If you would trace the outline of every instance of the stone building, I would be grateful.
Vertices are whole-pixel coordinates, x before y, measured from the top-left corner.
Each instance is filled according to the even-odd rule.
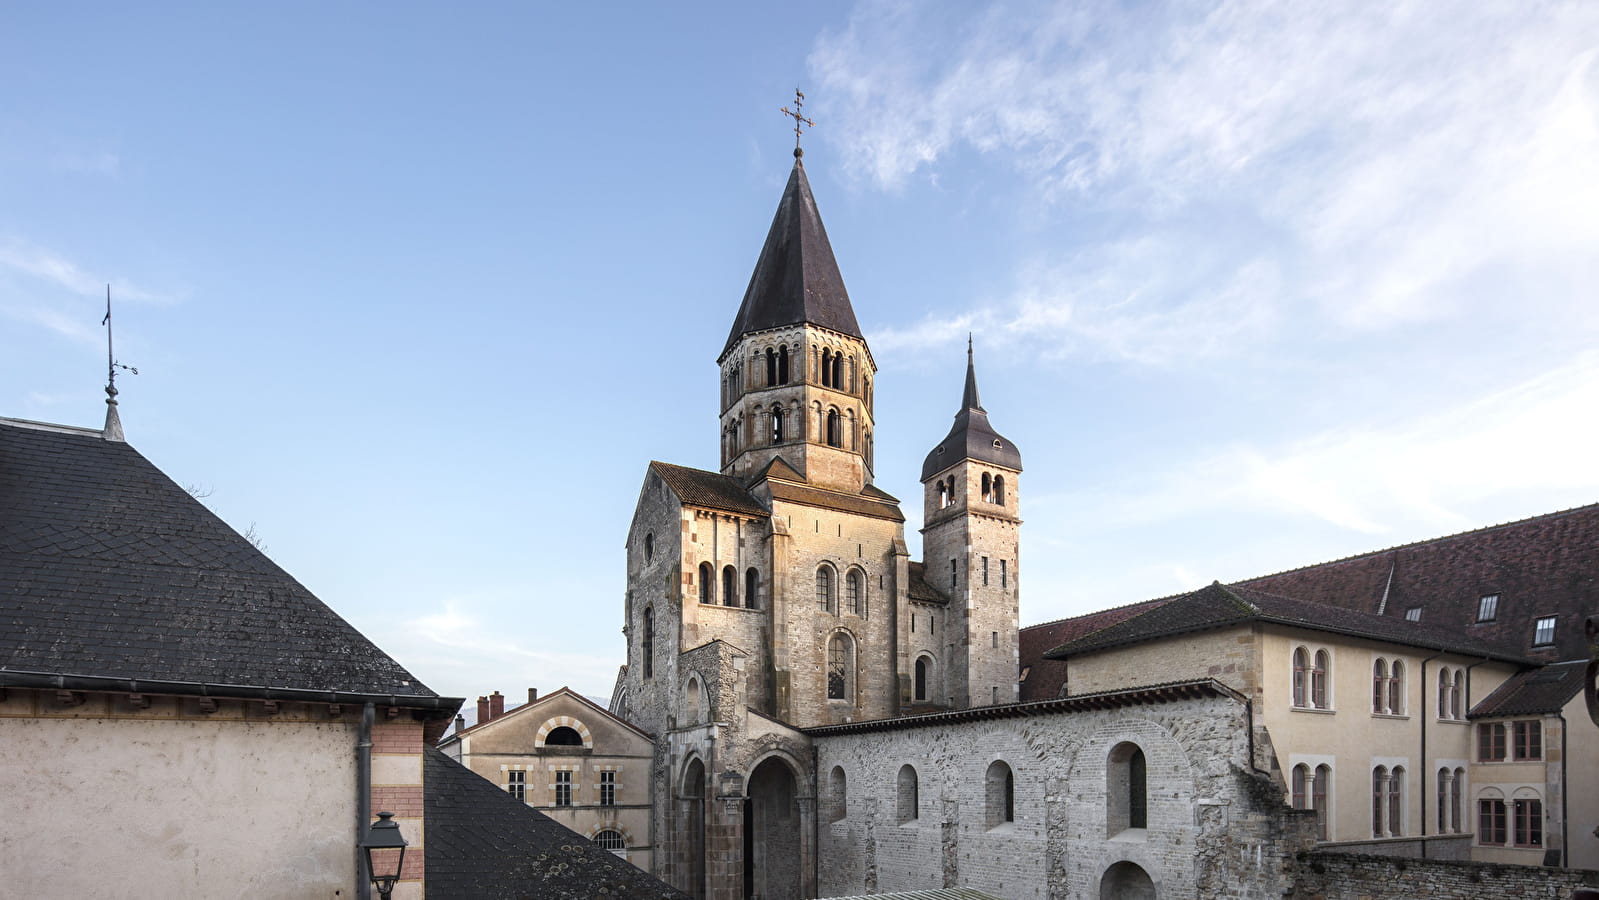
[[[455,728],[437,745],[443,753],[520,800],[601,847],[647,871],[651,868],[650,778],[653,738],[571,689],[563,687],[541,697],[531,688],[526,703],[508,710],[499,691],[478,699],[476,723],[469,727],[457,716]]]

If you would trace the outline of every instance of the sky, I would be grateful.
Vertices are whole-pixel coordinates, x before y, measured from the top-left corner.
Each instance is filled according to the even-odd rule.
[[[623,541],[648,460],[717,466],[717,358],[792,164],[793,124],[778,111],[805,90],[806,168],[856,311],[877,363],[877,485],[903,499],[912,551],[919,554],[920,460],[946,432],[959,401],[969,332],[990,421],[1022,451],[1021,621],[1025,625],[1599,501],[1599,3],[1579,2],[858,2],[800,4],[42,3],[0,5],[0,416],[97,427],[104,418],[106,284],[114,300],[121,414],[129,441],[440,694],[464,697],[566,686],[605,699],[622,660]]]

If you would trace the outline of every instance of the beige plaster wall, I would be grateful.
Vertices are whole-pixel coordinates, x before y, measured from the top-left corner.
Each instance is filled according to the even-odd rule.
[[[1599,728],[1588,715],[1584,697],[1580,692],[1565,707],[1562,713],[1567,729],[1564,751],[1566,783],[1568,860],[1569,867],[1599,870]]]
[[[5,798],[0,827],[0,892],[17,897],[173,898],[327,898],[352,896],[355,879],[354,832],[355,746],[358,723],[180,718],[176,706],[164,717],[0,717],[0,796]]]

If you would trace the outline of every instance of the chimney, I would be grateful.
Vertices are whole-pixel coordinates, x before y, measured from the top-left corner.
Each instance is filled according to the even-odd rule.
[[[504,697],[500,692],[496,690],[489,697],[489,714],[490,720],[496,719],[504,715]]]
[[[527,693],[528,699],[527,701],[529,705],[537,701],[538,694],[538,690],[535,688],[529,688]]]
[[[480,696],[477,700],[477,713],[476,724],[482,724],[490,721],[490,710],[489,699],[484,696]]]
[[[458,734],[466,729],[464,715],[457,714],[455,718],[454,727],[455,733]]]

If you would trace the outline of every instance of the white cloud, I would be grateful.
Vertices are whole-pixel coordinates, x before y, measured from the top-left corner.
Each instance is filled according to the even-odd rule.
[[[114,301],[159,304],[174,302],[172,296],[150,291],[126,279],[102,276],[59,254],[21,241],[0,241],[0,312],[16,320],[39,326],[82,343],[100,343],[105,339],[99,325],[106,285],[111,283]]]

